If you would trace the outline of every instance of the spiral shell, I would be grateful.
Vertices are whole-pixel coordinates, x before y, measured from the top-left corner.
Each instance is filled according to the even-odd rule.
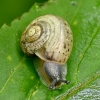
[[[20,41],[22,49],[26,54],[33,55],[34,53],[40,58],[45,61],[55,62],[56,63],[65,64],[70,55],[72,48],[73,43],[71,42],[73,41],[72,32],[67,22],[61,18],[57,16],[51,15],[44,15],[46,16],[42,16],[37,18],[30,23],[23,33],[21,39],[21,43]]]

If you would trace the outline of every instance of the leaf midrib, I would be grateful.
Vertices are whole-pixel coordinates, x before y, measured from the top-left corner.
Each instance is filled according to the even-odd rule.
[[[99,71],[95,73],[92,77],[87,79],[81,83],[75,85],[74,88],[73,88],[66,92],[55,98],[55,100],[62,100],[66,98],[71,97],[75,92],[76,94],[77,90],[81,89],[88,85],[89,84],[93,81],[97,79],[99,76],[100,78],[100,71]]]

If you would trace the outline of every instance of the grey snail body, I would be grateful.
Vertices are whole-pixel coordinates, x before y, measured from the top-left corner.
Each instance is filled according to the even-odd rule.
[[[65,79],[67,72],[66,66],[66,62],[68,59],[70,55],[72,48],[73,43],[73,39],[72,32],[67,22],[61,18],[57,16],[51,15],[45,15],[40,17],[39,17],[32,21],[27,27],[23,33],[21,39],[20,43],[22,48],[23,52],[29,55],[33,55],[33,54],[37,55],[40,59],[44,61],[43,66],[41,66],[37,68],[36,69],[39,75],[42,82],[51,89],[53,89],[57,86],[60,86],[62,82],[68,84],[69,82]]]

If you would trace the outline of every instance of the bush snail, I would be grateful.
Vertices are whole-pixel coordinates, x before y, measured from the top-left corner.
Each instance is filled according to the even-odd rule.
[[[49,89],[53,89],[57,86],[60,86],[62,82],[68,84],[69,83],[65,78],[67,73],[66,70],[66,62],[70,55],[72,48],[73,42],[72,44],[73,39],[72,32],[67,22],[61,18],[57,16],[51,15],[45,15],[40,17],[39,17],[32,21],[27,27],[23,33],[21,39],[20,43],[22,48],[23,52],[29,55],[33,55],[34,54],[38,56],[38,57],[44,61],[43,67],[42,65],[41,68],[38,68],[36,69],[38,73],[40,76],[40,78],[45,85],[49,87]],[[44,78],[46,79],[43,79]]]

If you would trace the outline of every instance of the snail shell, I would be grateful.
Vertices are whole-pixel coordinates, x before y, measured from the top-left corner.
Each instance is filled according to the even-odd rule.
[[[53,84],[52,87],[49,88],[54,88],[55,84],[58,82],[53,82],[54,81],[52,74],[56,74],[54,73],[56,72],[60,72],[61,76],[60,74],[61,79],[63,75],[66,76],[65,74],[66,72],[63,73],[62,70],[64,71],[66,69],[65,64],[70,55],[72,48],[73,42],[72,44],[73,39],[72,32],[67,22],[61,18],[57,16],[51,15],[46,15],[37,18],[30,23],[25,30],[22,35],[20,43],[21,43],[21,47],[24,53],[31,55],[35,54],[36,55],[45,62],[42,67],[41,70],[45,70],[44,71],[44,73],[47,74],[48,79],[49,81],[50,79],[49,84],[45,84],[47,85]],[[38,70],[40,77],[43,76],[42,72],[41,72]],[[53,76],[57,76],[60,73],[56,73],[57,74]],[[49,66],[53,66],[53,68],[51,67]],[[37,68],[39,69],[41,68]],[[63,78],[62,80],[64,80]],[[45,83],[44,81],[43,83]],[[47,67],[48,66],[50,67]],[[57,67],[58,66],[60,67]]]

